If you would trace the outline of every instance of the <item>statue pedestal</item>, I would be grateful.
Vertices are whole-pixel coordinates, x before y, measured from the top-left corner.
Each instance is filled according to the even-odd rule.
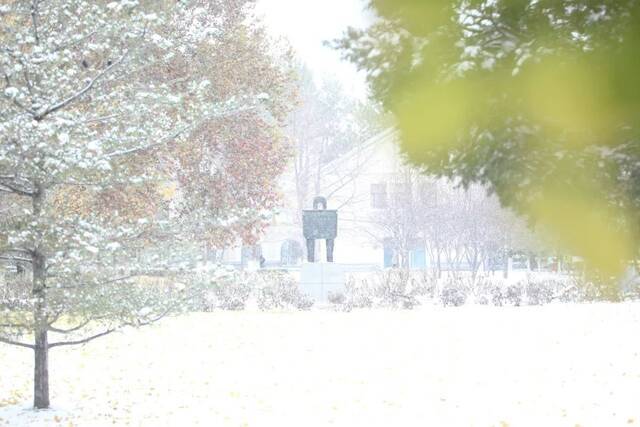
[[[300,283],[300,290],[311,297],[317,302],[324,303],[328,302],[328,295],[330,292],[335,293],[343,293],[345,282],[345,266],[340,264],[319,262],[317,263],[304,263],[301,268]]]

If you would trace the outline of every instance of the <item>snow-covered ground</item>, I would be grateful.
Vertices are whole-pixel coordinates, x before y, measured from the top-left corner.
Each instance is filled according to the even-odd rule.
[[[457,308],[424,307],[413,311],[388,311],[376,310],[341,313],[326,311],[265,313],[255,312],[221,312],[168,319],[158,325],[110,336],[80,348],[53,349],[51,355],[52,410],[36,412],[28,408],[31,395],[31,351],[0,345],[0,425],[118,426],[123,425],[164,426],[450,426],[605,426],[640,425],[640,303],[619,304],[551,305],[540,307],[501,307],[465,306]]]

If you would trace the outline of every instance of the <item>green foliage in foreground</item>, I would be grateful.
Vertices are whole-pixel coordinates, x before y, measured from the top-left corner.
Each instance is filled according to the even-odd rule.
[[[335,44],[353,62],[367,72],[374,96],[396,115],[403,146],[410,160],[434,174],[460,179],[464,185],[480,182],[498,195],[501,201],[549,231],[568,252],[585,257],[592,266],[607,275],[618,275],[624,268],[624,260],[637,259],[640,230],[640,133],[640,2],[633,0],[483,0],[371,0],[371,7],[382,18],[366,31],[352,30]]]

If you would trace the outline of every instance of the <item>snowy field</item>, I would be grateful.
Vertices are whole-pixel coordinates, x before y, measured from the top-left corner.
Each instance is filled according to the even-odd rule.
[[[128,330],[79,348],[53,349],[51,355],[52,411],[30,411],[32,355],[30,351],[0,345],[0,425],[109,426],[115,425],[172,426],[546,426],[593,426],[640,425],[640,303],[616,304],[554,305],[539,307],[501,307],[465,306],[458,308],[425,307],[412,311],[359,311],[348,313],[325,311],[264,313],[256,312],[221,312],[168,319],[159,325],[138,330]]]

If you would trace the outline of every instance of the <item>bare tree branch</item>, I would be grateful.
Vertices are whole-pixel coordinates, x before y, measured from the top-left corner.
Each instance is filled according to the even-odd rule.
[[[62,346],[78,345],[85,344],[91,341],[100,337],[105,336],[114,332],[119,328],[112,328],[97,334],[88,337],[80,340],[53,343],[48,346],[51,348]]]
[[[14,262],[23,262],[30,263],[33,261],[30,259],[23,258],[19,257],[1,256],[0,255],[0,260]]]
[[[29,197],[33,197],[36,193],[30,189],[26,189],[22,186],[27,186],[31,183],[14,175],[0,175],[0,188],[3,187],[3,192],[9,192],[14,193],[18,195]],[[22,183],[18,181],[23,181]]]
[[[16,253],[23,254],[28,256],[32,256],[32,251],[28,250],[29,249],[15,248],[0,248],[0,253]]]
[[[53,343],[49,345],[49,348],[64,346],[85,344],[100,337],[105,336],[125,327],[125,326],[138,327],[150,325],[157,322],[170,314],[175,307],[181,303],[177,302],[168,307],[160,314],[156,317],[145,321],[129,322],[124,323],[117,327],[113,327],[102,332],[83,339],[71,341]]]
[[[29,197],[33,197],[34,193],[24,190],[18,188],[8,184],[4,183],[0,183],[0,191],[2,191],[6,193],[10,193],[22,196]]]
[[[178,304],[177,302],[176,304],[172,305],[169,307],[162,313],[158,316],[149,320],[143,322],[131,323],[127,323],[123,326],[130,326],[135,327],[146,326],[157,322],[167,316]]]
[[[59,342],[53,343],[48,346],[51,348],[62,346],[79,345],[85,344],[93,340],[107,335],[117,331],[122,328],[126,326],[138,327],[145,326],[152,324],[160,320],[165,317],[171,312],[172,308],[169,308],[161,314],[155,318],[146,321],[133,323],[129,322],[125,323],[118,327],[108,329],[102,332],[88,337],[83,339],[71,341]]]
[[[0,338],[0,342],[3,343],[7,344],[26,348],[35,349],[35,346],[30,344],[20,342],[1,337]]]
[[[31,10],[31,17],[34,36],[37,45],[41,42],[40,41],[38,30],[38,10],[39,0],[33,0]]]
[[[92,319],[90,318],[76,326],[68,329],[57,328],[51,325],[51,323],[48,327],[48,330],[56,333],[65,334],[74,332],[79,330],[88,325],[91,321],[95,320],[97,319]]]
[[[31,327],[32,329],[32,325],[18,324],[0,324],[0,327],[7,328],[30,329]]]

